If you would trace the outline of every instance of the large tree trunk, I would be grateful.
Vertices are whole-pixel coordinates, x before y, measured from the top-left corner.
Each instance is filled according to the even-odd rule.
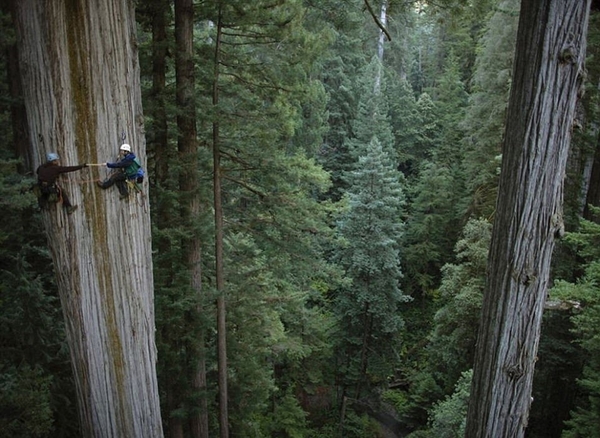
[[[162,429],[155,366],[154,320],[150,222],[148,199],[143,193],[133,193],[129,202],[120,200],[115,190],[102,191],[87,180],[106,176],[106,170],[97,168],[69,174],[62,184],[80,209],[68,216],[61,208],[52,208],[42,214],[55,267],[75,377],[83,436],[93,437],[162,437]],[[108,0],[100,2],[19,0],[14,3],[24,97],[32,141],[34,168],[51,151],[58,151],[64,164],[113,161],[118,149],[122,131],[138,156],[145,158],[145,145],[133,2],[128,0]]]
[[[180,189],[184,197],[183,202],[184,210],[183,221],[192,231],[191,237],[183,243],[185,262],[189,272],[191,289],[202,296],[202,244],[197,225],[200,221],[201,207],[201,198],[198,173],[198,149],[196,117],[195,83],[193,39],[194,9],[192,0],[175,0],[176,71],[176,98],[178,110],[177,120],[178,132],[178,146],[182,170],[180,178]],[[198,351],[199,355],[196,366],[190,379],[193,391],[202,393],[199,406],[190,415],[190,430],[192,438],[208,438],[208,411],[206,395],[206,379],[204,345],[204,336],[202,332],[190,352]],[[203,310],[198,308],[199,313]]]
[[[518,438],[524,436],[531,402],[531,390],[542,317],[548,286],[550,265],[556,234],[561,228],[563,184],[580,75],[585,55],[585,38],[591,1],[555,0],[524,0],[522,3],[513,79],[505,137],[498,200],[488,264],[488,277],[482,312],[466,430],[466,437]]]

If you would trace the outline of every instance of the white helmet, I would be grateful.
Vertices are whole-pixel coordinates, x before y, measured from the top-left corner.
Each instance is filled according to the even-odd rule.
[[[131,152],[131,146],[128,144],[123,144],[122,146],[121,144],[120,150],[123,151]]]

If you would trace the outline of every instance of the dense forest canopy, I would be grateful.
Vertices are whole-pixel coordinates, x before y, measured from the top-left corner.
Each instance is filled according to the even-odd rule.
[[[509,98],[520,71],[514,72],[521,0],[441,0],[436,2],[387,0],[286,0],[276,1],[110,0],[106,13],[66,2],[53,5],[5,0],[1,2],[0,117],[0,198],[4,212],[0,230],[0,319],[3,323],[0,346],[0,437],[81,437],[107,430],[91,393],[105,394],[115,407],[105,418],[140,419],[130,436],[146,427],[165,437],[462,437],[465,433],[477,346],[482,311],[495,225],[502,218],[497,201],[507,149],[505,127],[518,131],[519,121],[510,121]],[[600,163],[598,148],[599,13],[592,1],[585,58],[564,157],[564,201],[551,260],[534,370],[525,433],[527,437],[598,437],[600,388],[598,259]],[[42,210],[38,204],[36,168],[50,151],[61,155],[62,165],[99,164],[60,177],[59,182],[79,208],[70,215],[56,204]],[[122,143],[130,143],[145,169],[145,179],[122,200],[117,189],[102,191],[95,183],[111,174],[103,162],[112,161]],[[143,373],[127,361],[143,357]],[[96,357],[106,366],[93,373]],[[555,126],[548,115],[540,126]],[[123,398],[118,385],[131,388]]]

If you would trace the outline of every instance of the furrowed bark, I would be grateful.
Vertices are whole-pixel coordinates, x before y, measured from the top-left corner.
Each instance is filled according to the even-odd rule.
[[[60,182],[79,209],[69,216],[57,204],[42,214],[54,263],[74,370],[83,437],[163,437],[155,368],[154,319],[150,221],[146,182],[141,193],[132,193],[129,202],[119,200],[116,188],[102,192],[91,180],[106,177],[108,171],[100,166],[69,174]],[[108,0],[100,2],[19,0],[14,2],[24,96],[32,145],[33,169],[42,162],[49,151],[58,152],[64,165],[114,161],[123,133],[145,165],[145,145],[133,2],[126,0]]]
[[[591,1],[555,0],[523,0],[521,10],[512,87],[506,128],[498,199],[488,263],[488,276],[482,312],[466,430],[466,437],[522,438],[528,423],[533,376],[541,326],[541,320],[549,284],[550,265],[556,234],[562,227],[563,184],[577,96],[586,49],[585,38]]]

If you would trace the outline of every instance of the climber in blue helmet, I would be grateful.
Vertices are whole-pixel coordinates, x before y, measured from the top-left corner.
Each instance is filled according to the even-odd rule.
[[[59,162],[60,158],[58,154],[53,152],[47,154],[47,161],[38,167],[36,171],[38,178],[37,186],[38,188],[38,204],[41,209],[47,209],[50,201],[57,202],[62,200],[63,207],[69,215],[77,209],[77,206],[72,205],[66,193],[58,183],[58,179],[61,174],[76,171],[88,166],[84,164],[73,166],[61,166]]]

